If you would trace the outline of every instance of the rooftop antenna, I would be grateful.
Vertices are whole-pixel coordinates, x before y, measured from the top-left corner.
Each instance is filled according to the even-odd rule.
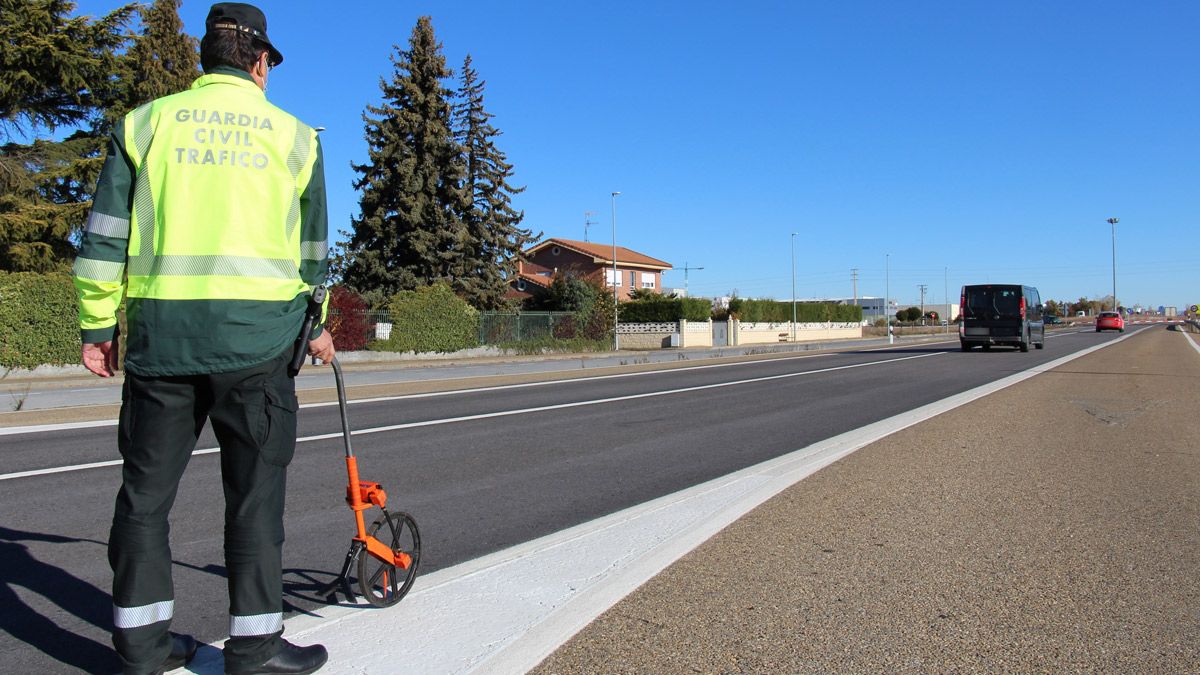
[[[596,211],[584,211],[585,219],[585,224],[584,241],[587,242],[588,240],[588,230],[589,226],[597,224],[596,221],[591,220],[592,216],[596,215]]]

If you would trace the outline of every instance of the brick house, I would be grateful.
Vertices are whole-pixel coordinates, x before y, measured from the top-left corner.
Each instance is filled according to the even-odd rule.
[[[613,282],[613,246],[604,244],[556,238],[549,238],[523,251],[525,259],[519,263],[517,276],[510,282],[508,297],[523,300],[538,295],[549,287],[555,274],[571,272],[583,278],[592,279],[611,289]],[[617,245],[616,250],[616,283],[619,299],[627,301],[633,288],[643,288],[662,293],[662,273],[673,268],[669,263]]]

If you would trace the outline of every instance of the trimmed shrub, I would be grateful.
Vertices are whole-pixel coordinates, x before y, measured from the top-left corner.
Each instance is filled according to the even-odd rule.
[[[679,298],[654,294],[653,296],[621,303],[620,308],[620,321],[632,323],[663,322],[673,322],[681,320],[694,321],[707,321],[712,315],[711,301],[701,298]]]
[[[360,295],[343,286],[335,286],[330,289],[329,311],[326,326],[333,338],[335,349],[339,351],[355,351],[363,349],[372,336],[367,314],[367,304]]]
[[[389,304],[389,310],[393,323],[390,339],[385,342],[387,351],[411,352],[454,352],[478,345],[478,312],[455,294],[446,283],[438,283],[411,291],[402,291],[393,296]]]
[[[577,312],[588,314],[598,295],[604,295],[608,292],[598,285],[569,272],[556,275],[547,291],[543,303],[546,310],[553,311]]]
[[[729,312],[741,321],[755,323],[761,322],[774,323],[786,323],[792,320],[794,306],[791,302],[734,298],[730,303]],[[853,305],[842,305],[834,303],[796,302],[795,309],[797,322],[804,323],[839,322],[852,323],[862,322],[862,307]]]
[[[64,273],[43,274],[28,272],[11,273],[0,272],[0,335],[0,366],[7,368],[33,368],[39,365],[59,365],[79,363],[81,347],[76,292],[70,276]]]

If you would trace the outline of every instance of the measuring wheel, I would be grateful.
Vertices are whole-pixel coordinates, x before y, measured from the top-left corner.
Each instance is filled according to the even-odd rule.
[[[395,554],[403,553],[411,557],[411,563],[407,569],[383,561],[371,555],[364,549],[358,556],[358,582],[361,595],[373,605],[380,607],[389,607],[399,602],[409,590],[415,578],[420,556],[420,536],[415,520],[407,513],[389,513],[385,511],[370,526],[368,534],[389,546]]]

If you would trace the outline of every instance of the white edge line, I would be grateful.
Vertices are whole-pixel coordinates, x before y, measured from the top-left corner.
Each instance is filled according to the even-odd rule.
[[[1181,331],[1191,346],[1200,354],[1200,347],[1192,337],[1188,331]]]
[[[1137,331],[1115,340],[1091,347],[979,387],[825,440],[783,456],[659,499],[471,562],[455,568],[462,576],[559,543],[563,538],[581,536],[586,531],[610,526],[639,514],[717,487],[730,481],[757,475],[771,475],[775,477],[718,514],[687,530],[612,575],[607,582],[584,590],[546,618],[474,668],[475,672],[502,673],[526,673],[616,603],[680,558],[762,503],[820,469],[882,438],[1006,388],[1135,335]]]
[[[118,420],[113,419],[111,420],[105,420],[39,425],[21,426],[0,428],[0,436],[22,434],[29,434],[63,430],[69,430],[110,426],[117,426]]]

